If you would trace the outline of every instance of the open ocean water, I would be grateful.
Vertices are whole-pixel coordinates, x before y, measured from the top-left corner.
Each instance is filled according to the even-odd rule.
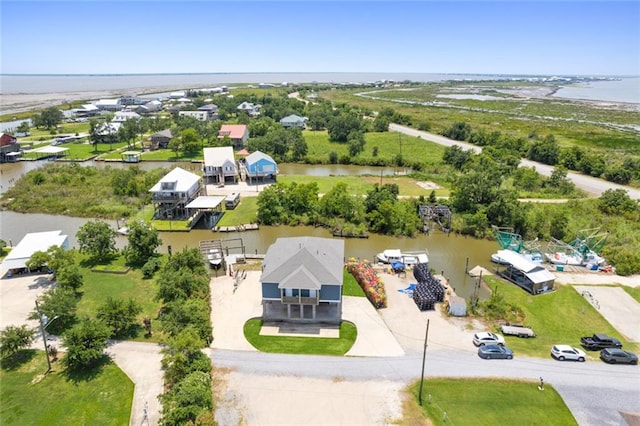
[[[83,92],[113,90],[132,90],[152,93],[154,89],[179,88],[203,88],[236,83],[310,83],[314,82],[325,83],[364,83],[382,80],[432,82],[450,80],[494,80],[528,76],[500,75],[405,73],[212,73],[210,74],[133,74],[111,75],[26,75],[0,74],[0,94],[27,94],[69,92]],[[557,91],[554,96],[564,98],[597,100],[606,101],[640,103],[640,77],[627,77],[612,81],[599,81],[565,86]]]

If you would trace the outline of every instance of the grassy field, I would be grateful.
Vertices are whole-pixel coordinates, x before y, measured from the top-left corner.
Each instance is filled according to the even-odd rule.
[[[502,294],[507,302],[521,308],[525,315],[524,324],[532,327],[537,336],[532,339],[524,339],[513,336],[505,336],[506,345],[512,349],[517,357],[519,354],[540,357],[549,357],[549,351],[554,344],[566,344],[580,346],[580,337],[600,333],[604,333],[620,339],[626,349],[633,351],[638,351],[638,344],[627,341],[609,322],[605,320],[595,308],[571,286],[560,284],[554,292],[547,294],[533,296],[515,285],[495,277],[483,277],[493,292],[497,291]],[[598,358],[598,352],[587,352],[588,358],[593,360]],[[497,324],[494,331],[498,331]]]
[[[367,99],[354,95],[367,90],[359,89],[335,90],[320,92],[321,97],[338,102],[344,102],[373,110],[379,110],[386,107],[392,108],[403,114],[410,116],[414,124],[428,123],[432,132],[439,133],[446,129],[456,122],[468,122],[473,129],[498,130],[505,134],[521,137],[526,137],[532,130],[542,135],[553,134],[561,145],[576,145],[604,150],[611,154],[622,150],[640,156],[640,147],[637,133],[615,129],[608,123],[631,124],[638,122],[640,114],[634,111],[624,111],[597,107],[582,103],[551,98],[509,99],[482,101],[470,99],[445,99],[435,97],[440,93],[451,93],[451,85],[447,83],[442,84],[429,84],[425,88],[408,91],[391,91],[372,94],[380,99]],[[419,102],[438,101],[447,105],[413,105],[394,102],[393,98]],[[457,91],[463,85],[457,84]]]
[[[3,361],[3,367],[0,371],[0,418],[3,426],[16,425],[112,425],[116,426],[129,424],[134,385],[124,372],[111,362],[100,367],[97,373],[84,375],[73,375],[66,372],[58,362],[53,364],[53,371],[42,377],[47,368],[44,351],[28,351],[28,361],[21,365],[8,366]]]
[[[422,161],[428,170],[441,166],[441,160],[445,147],[422,139],[405,135],[395,132],[370,132],[365,134],[365,149],[353,161],[357,163],[371,163],[377,161],[387,161],[390,165],[394,158],[402,152],[403,158],[408,161]],[[348,156],[348,144],[329,141],[328,131],[317,131],[305,130],[303,134],[308,147],[307,157],[313,162],[327,163],[329,152],[336,152],[339,159],[343,156]],[[373,156],[374,146],[378,152],[376,157]]]
[[[354,324],[344,321],[340,325],[340,338],[289,337],[271,336],[263,336],[259,335],[262,324],[261,318],[255,318],[247,321],[244,326],[244,334],[248,341],[259,351],[271,353],[281,353],[311,355],[327,355],[342,356],[351,348],[357,336],[357,331]]]
[[[351,176],[319,176],[297,175],[279,176],[277,181],[288,184],[295,182],[299,184],[308,184],[314,182],[318,184],[320,194],[326,193],[336,185],[341,182],[347,184],[349,193],[359,195],[366,195],[368,191],[372,191],[374,184],[397,184],[399,188],[399,196],[419,197],[421,195],[427,197],[431,194],[431,189],[426,189],[418,185],[418,181],[409,177],[396,176],[392,177],[388,176]],[[449,190],[445,188],[440,188],[435,190],[437,196],[449,196]]]
[[[84,279],[84,285],[81,289],[82,296],[78,305],[77,313],[80,318],[84,316],[95,317],[96,310],[110,297],[127,300],[133,297],[141,306],[143,311],[138,317],[139,327],[135,336],[131,336],[128,340],[147,342],[159,342],[164,335],[160,328],[160,322],[158,318],[161,303],[153,298],[158,290],[154,279],[144,279],[140,270],[132,269],[125,274],[100,272],[94,272],[88,267],[82,267],[82,272]],[[152,318],[152,336],[147,336],[142,326],[142,320],[146,317]],[[117,268],[122,263],[121,259],[115,262]]]
[[[555,389],[550,384],[545,384],[544,391],[538,391],[537,382],[518,381],[498,379],[472,379],[439,378],[424,380],[422,397],[423,405],[418,406],[419,381],[410,386],[410,392],[413,397],[409,403],[411,411],[422,411],[423,416],[428,417],[434,425],[494,425],[498,424],[537,425],[555,425],[562,426],[578,424],[565,403]],[[446,420],[442,419],[446,412]]]

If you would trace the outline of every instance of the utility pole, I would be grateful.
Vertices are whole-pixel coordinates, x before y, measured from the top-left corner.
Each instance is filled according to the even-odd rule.
[[[427,321],[426,333],[425,336],[423,354],[422,365],[421,378],[419,390],[419,405],[422,405],[422,394],[424,378],[424,374],[426,357],[427,343],[429,328],[429,318]]]
[[[36,309],[40,326],[40,328],[43,340],[44,346],[47,362],[48,368],[46,373],[49,373],[51,370],[51,362],[50,362],[48,349],[44,322],[44,318],[42,316],[40,312],[38,301],[36,300],[35,305],[36,303]]]

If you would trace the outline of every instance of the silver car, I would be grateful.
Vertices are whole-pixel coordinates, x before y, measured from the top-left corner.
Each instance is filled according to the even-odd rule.
[[[568,360],[572,360],[582,362],[586,361],[586,356],[585,352],[577,348],[573,347],[569,345],[560,344],[558,345],[554,345],[551,349],[551,356],[556,359],[561,361]]]

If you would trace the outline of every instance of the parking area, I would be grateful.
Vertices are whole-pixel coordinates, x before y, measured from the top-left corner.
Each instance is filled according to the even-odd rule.
[[[601,286],[590,285],[588,286],[574,286],[575,290],[589,300],[604,318],[623,335],[629,340],[635,342],[640,342],[640,304],[621,288],[617,287]]]

